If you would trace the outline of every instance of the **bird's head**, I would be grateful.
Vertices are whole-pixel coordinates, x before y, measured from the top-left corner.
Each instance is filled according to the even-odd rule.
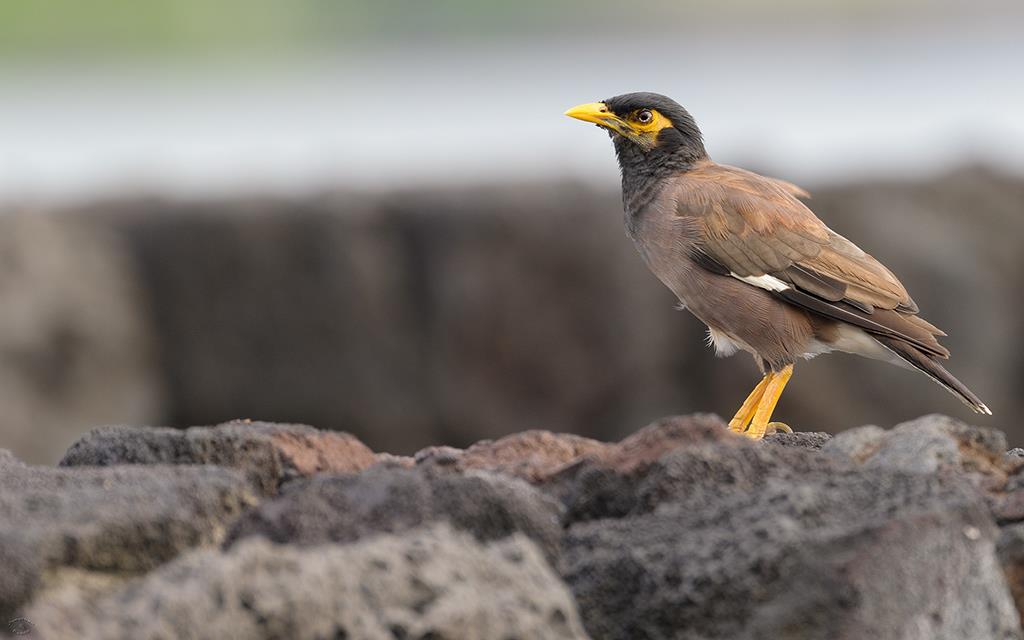
[[[706,156],[701,134],[692,116],[680,105],[666,96],[654,93],[640,92],[620,95],[600,102],[582,104],[566,111],[565,115],[587,122],[591,122],[609,131],[614,142],[621,162],[631,159],[637,160],[679,159],[691,162]]]

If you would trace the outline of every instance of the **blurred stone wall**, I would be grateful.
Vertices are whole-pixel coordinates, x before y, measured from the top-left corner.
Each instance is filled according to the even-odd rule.
[[[207,424],[238,417],[301,422],[353,432],[377,449],[406,453],[435,442],[458,445],[523,429],[543,428],[613,439],[661,415],[705,410],[729,415],[758,378],[749,356],[718,360],[704,345],[703,327],[688,314],[673,311],[673,297],[648,273],[622,230],[618,194],[571,184],[529,184],[477,189],[408,191],[379,197],[341,193],[300,200],[259,198],[212,202],[175,202],[141,199],[101,203],[61,212],[15,210],[0,219],[0,302],[8,312],[0,328],[0,396],[7,407],[0,421],[0,445],[32,460],[53,461],[77,431],[99,423]],[[826,222],[887,263],[906,283],[928,319],[947,330],[954,355],[948,367],[994,408],[995,418],[973,418],[952,397],[920,375],[842,354],[800,365],[776,415],[800,429],[834,431],[866,423],[890,424],[936,410],[1009,430],[1013,445],[1024,442],[1024,429],[1007,418],[1024,405],[1016,392],[1024,376],[1019,311],[1024,272],[1024,182],[976,168],[917,183],[877,183],[815,190],[811,205]],[[25,267],[32,260],[60,263],[47,269]]]

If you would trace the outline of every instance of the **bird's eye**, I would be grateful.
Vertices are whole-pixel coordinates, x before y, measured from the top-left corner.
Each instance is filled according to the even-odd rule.
[[[638,122],[642,124],[647,124],[651,122],[653,118],[652,112],[647,109],[643,109],[638,111],[635,117]]]

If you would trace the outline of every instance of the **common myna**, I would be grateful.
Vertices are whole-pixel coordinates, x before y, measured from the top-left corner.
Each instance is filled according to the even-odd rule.
[[[708,329],[709,341],[722,356],[741,350],[750,352],[764,375],[729,423],[731,429],[757,439],[776,430],[790,431],[787,425],[769,420],[797,360],[838,350],[920,370],[977,412],[992,415],[986,404],[937,362],[950,354],[936,339],[946,334],[917,315],[919,309],[898,279],[885,266],[821,222],[800,199],[809,195],[793,184],[711,161],[705,149],[701,133],[691,115],[673,100],[655,93],[633,93],[570,108],[565,114],[608,130],[620,165],[626,229],[649,268]]]

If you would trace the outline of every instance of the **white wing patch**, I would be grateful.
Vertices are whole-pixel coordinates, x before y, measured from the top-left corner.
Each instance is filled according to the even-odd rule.
[[[751,285],[770,291],[778,292],[787,290],[791,288],[788,284],[778,278],[770,275],[754,276],[746,276],[742,277],[730,272],[732,277]]]

